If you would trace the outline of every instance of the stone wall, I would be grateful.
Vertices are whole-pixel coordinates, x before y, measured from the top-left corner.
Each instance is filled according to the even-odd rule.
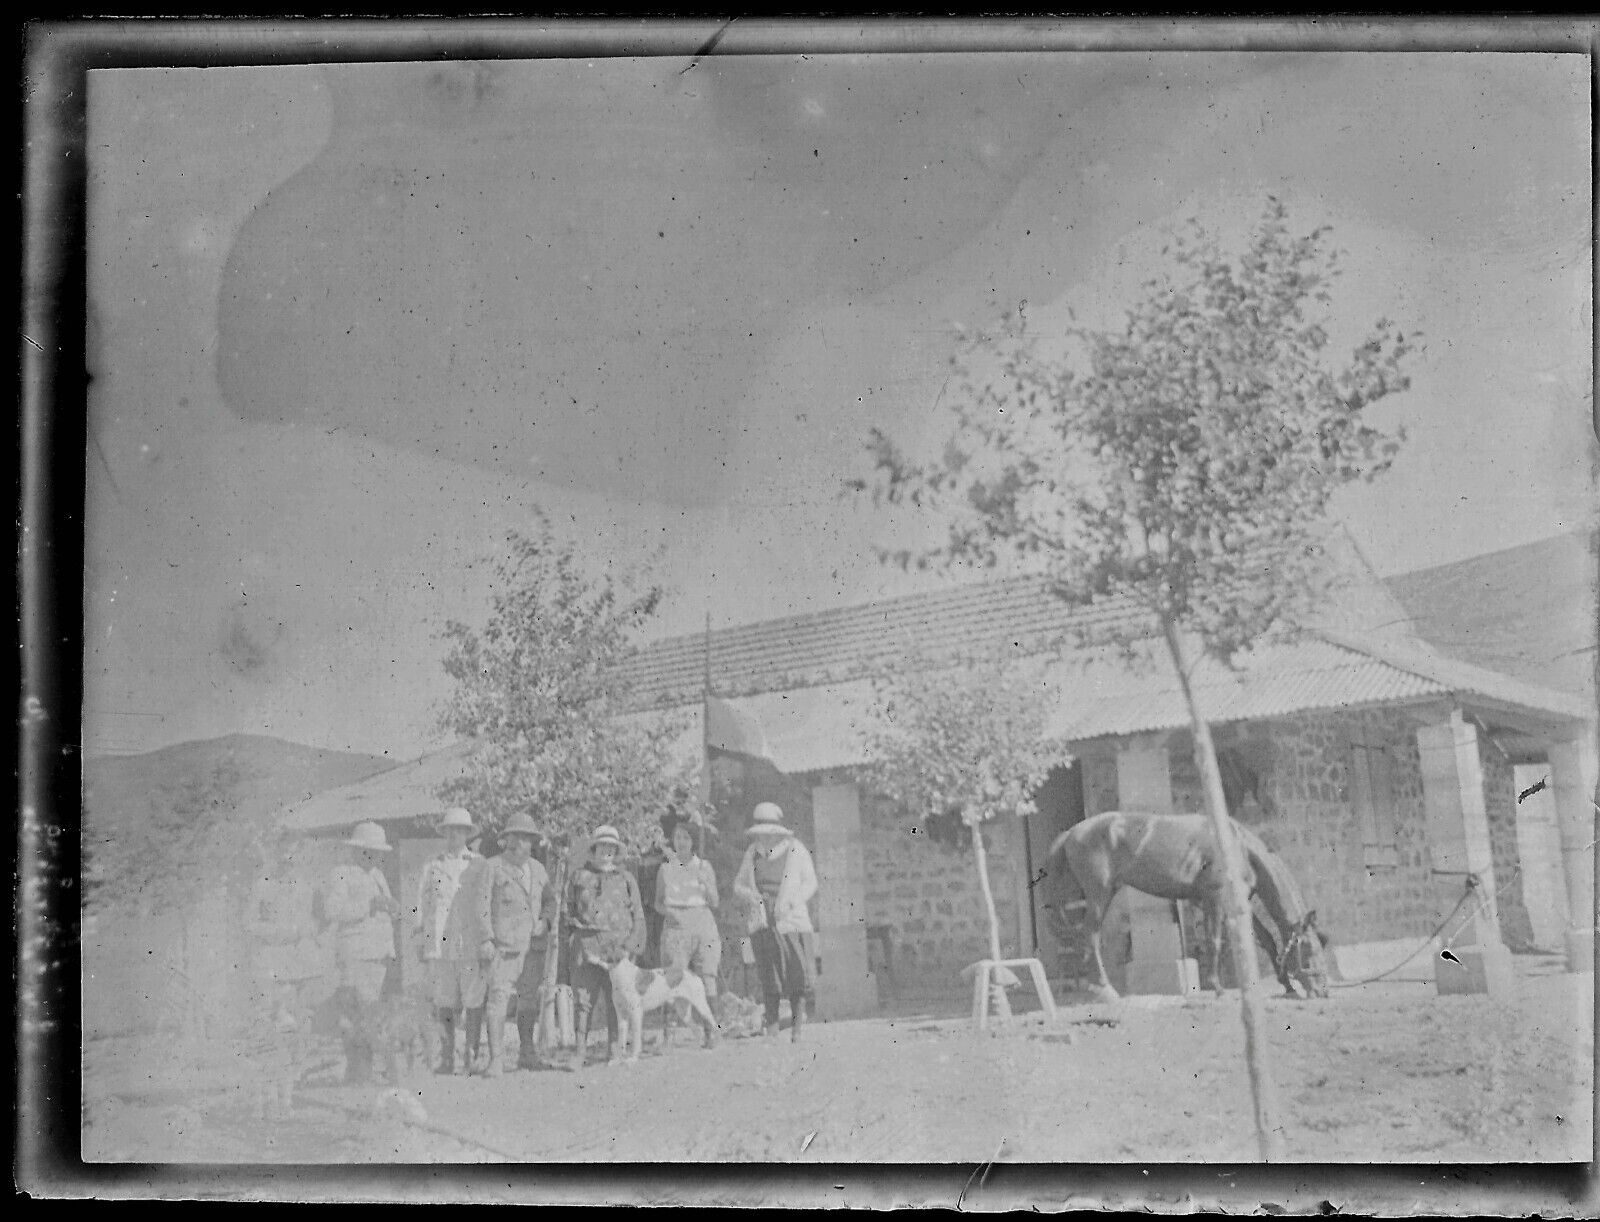
[[[1525,901],[1517,833],[1517,810],[1514,766],[1483,734],[1479,735],[1479,753],[1484,779],[1485,799],[1491,844],[1494,881],[1502,941],[1511,949],[1527,949],[1535,944],[1532,922]]]
[[[1428,934],[1437,919],[1414,714],[1399,709],[1381,708],[1337,713],[1315,713],[1280,719],[1270,723],[1270,778],[1263,778],[1264,810],[1254,826],[1268,846],[1281,855],[1299,883],[1308,905],[1317,910],[1320,925],[1337,944]],[[1351,795],[1349,744],[1353,736],[1390,747],[1392,793],[1395,804],[1396,851],[1390,864],[1367,863],[1360,817]]]
[[[960,987],[960,970],[988,954],[987,922],[971,847],[956,849],[931,838],[917,820],[880,796],[862,794],[862,817],[869,927],[889,927],[892,931],[892,986],[897,993],[944,992]],[[1016,895],[1020,883],[1021,855],[1004,828],[986,828],[991,885],[999,918],[1002,954],[1016,956],[1018,917]]]

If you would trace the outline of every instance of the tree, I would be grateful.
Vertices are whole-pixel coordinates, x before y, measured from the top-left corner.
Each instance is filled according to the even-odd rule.
[[[866,746],[869,762],[862,772],[867,785],[911,811],[929,818],[954,813],[969,834],[987,920],[990,959],[1001,960],[999,924],[989,874],[982,825],[1004,816],[1025,817],[1036,809],[1032,797],[1055,765],[1068,761],[1064,744],[1045,735],[1049,694],[998,663],[969,663],[951,668],[912,667],[905,675],[876,684],[883,728],[868,730]],[[997,994],[1003,1009],[1004,990],[997,984]]]
[[[694,792],[693,764],[674,759],[673,749],[684,728],[665,718],[647,719],[630,713],[620,663],[632,652],[635,635],[658,608],[660,589],[634,590],[631,579],[585,576],[572,546],[559,543],[542,517],[535,534],[509,533],[507,555],[497,563],[488,619],[480,631],[452,619],[445,627],[445,670],[456,683],[440,716],[443,729],[479,740],[466,776],[448,785],[443,796],[468,807],[486,830],[495,832],[513,812],[527,813],[554,843],[574,842],[602,823],[613,824],[630,843],[641,848],[649,839],[674,787]]]
[[[951,360],[963,388],[954,405],[955,423],[939,460],[914,462],[881,430],[868,440],[874,476],[853,484],[880,504],[918,506],[946,523],[946,538],[923,550],[879,551],[901,565],[1014,563],[1047,574],[1052,591],[1070,606],[1118,601],[1134,613],[1098,629],[1092,642],[1117,646],[1131,659],[1152,636],[1164,649],[1187,703],[1205,799],[1226,863],[1226,914],[1237,975],[1262,1157],[1279,1158],[1282,1147],[1264,1048],[1243,867],[1231,830],[1209,724],[1189,677],[1202,653],[1227,663],[1271,633],[1287,633],[1326,587],[1319,532],[1336,490],[1387,470],[1402,440],[1368,424],[1363,409],[1410,384],[1403,367],[1416,339],[1381,319],[1345,361],[1329,362],[1330,284],[1340,272],[1325,227],[1294,237],[1281,202],[1271,199],[1242,252],[1231,256],[1196,222],[1167,248],[1173,269],[1151,281],[1119,331],[1069,327],[1051,348],[1023,328],[973,340]]]
[[[671,800],[690,814],[697,788],[693,762],[674,759],[674,747],[684,728],[669,718],[641,717],[628,711],[626,682],[618,667],[633,650],[635,636],[658,607],[662,592],[654,586],[639,590],[631,576],[593,578],[585,574],[571,545],[559,543],[542,515],[533,534],[509,533],[506,555],[497,563],[488,618],[480,631],[453,619],[446,624],[444,668],[455,683],[441,714],[441,728],[478,741],[465,776],[445,786],[441,798],[467,807],[486,831],[497,831],[513,813],[528,813],[555,849],[551,882],[563,899],[567,852],[601,824],[611,824],[637,850],[657,834],[657,819]],[[545,968],[545,1002],[554,994],[559,938],[551,937]]]

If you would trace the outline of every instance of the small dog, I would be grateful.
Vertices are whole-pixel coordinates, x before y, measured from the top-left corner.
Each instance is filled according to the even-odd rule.
[[[628,1064],[637,1063],[642,1051],[643,1021],[645,1014],[668,1004],[682,1004],[699,1016],[706,1027],[706,1046],[716,1043],[720,1027],[707,1002],[704,983],[699,976],[681,969],[641,969],[627,958],[608,968],[620,1031],[620,1048],[627,1048],[631,1033],[632,1051],[625,1059]]]

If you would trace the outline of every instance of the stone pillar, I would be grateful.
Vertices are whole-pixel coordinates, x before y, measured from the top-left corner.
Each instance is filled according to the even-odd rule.
[[[1548,752],[1568,904],[1564,941],[1569,972],[1592,972],[1594,965],[1594,932],[1596,920],[1594,889],[1594,847],[1596,832],[1596,780],[1599,769],[1593,726],[1586,726],[1581,734],[1552,747]]]
[[[1198,965],[1186,956],[1173,902],[1124,887],[1110,912],[1124,907],[1132,940],[1125,975],[1124,991],[1135,994],[1184,994],[1198,989]],[[1148,735],[1126,740],[1117,753],[1118,806],[1124,811],[1171,813],[1172,797],[1168,751],[1165,735]],[[1108,913],[1107,926],[1112,926],[1113,916]]]
[[[820,785],[811,790],[818,890],[816,903],[818,934],[823,970],[816,987],[817,1016],[828,1020],[875,1014],[879,1006],[877,983],[868,966],[865,864],[858,789],[853,783]]]
[[[1479,877],[1479,888],[1439,935],[1443,938],[1455,937],[1449,948],[1457,961],[1439,960],[1435,974],[1438,993],[1483,993],[1506,998],[1514,992],[1514,974],[1509,950],[1502,943],[1494,895],[1496,890],[1477,730],[1456,708],[1448,722],[1418,727],[1417,733],[1429,847],[1434,871],[1434,922],[1442,920],[1459,901],[1468,872]]]

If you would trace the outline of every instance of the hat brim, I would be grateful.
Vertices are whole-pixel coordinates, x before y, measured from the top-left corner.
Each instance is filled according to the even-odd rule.
[[[747,835],[751,836],[774,835],[792,835],[791,830],[780,824],[757,824],[747,829]]]
[[[362,850],[378,852],[389,852],[393,850],[393,846],[385,844],[379,845],[368,844],[351,840],[341,842],[344,846]]]
[[[608,837],[594,839],[590,845],[591,849],[604,845],[611,845],[621,850],[623,847],[621,840]]]

